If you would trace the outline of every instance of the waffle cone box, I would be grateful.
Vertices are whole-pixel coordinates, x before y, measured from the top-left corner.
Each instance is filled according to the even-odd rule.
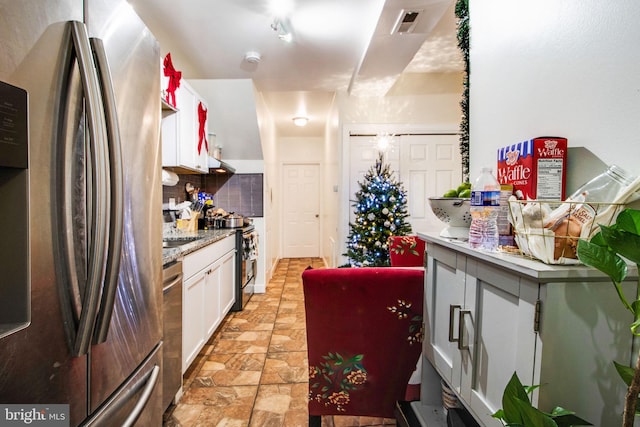
[[[565,200],[565,192],[567,157],[567,139],[559,137],[538,137],[498,149],[497,179],[500,184],[513,184],[513,191],[517,198],[523,200],[535,199],[552,200]]]

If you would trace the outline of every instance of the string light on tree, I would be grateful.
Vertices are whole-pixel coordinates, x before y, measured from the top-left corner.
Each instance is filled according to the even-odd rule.
[[[347,251],[346,255],[349,259],[349,265],[356,267],[379,266],[390,266],[387,241],[389,236],[394,235],[404,236],[411,233],[411,225],[405,220],[408,216],[406,193],[401,183],[395,179],[389,165],[384,163],[384,153],[380,152],[375,164],[364,176],[364,181],[358,182],[360,189],[356,193],[353,205],[356,218],[354,222],[349,224],[350,230],[347,240]]]

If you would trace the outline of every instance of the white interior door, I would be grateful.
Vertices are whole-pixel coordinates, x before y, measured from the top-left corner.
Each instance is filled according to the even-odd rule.
[[[320,185],[319,164],[286,164],[283,168],[283,211],[284,215],[283,234],[283,258],[319,257],[320,212],[319,191]]]
[[[415,134],[395,136],[386,156],[386,160],[407,193],[408,222],[411,224],[413,232],[438,232],[446,226],[432,212],[428,202],[429,197],[442,195],[449,189],[457,187],[461,182],[462,171],[459,147],[459,136],[455,134]],[[351,136],[349,150],[349,221],[354,222],[353,202],[356,193],[360,188],[358,182],[363,180],[364,175],[371,166],[375,164],[378,154],[375,138],[371,136]]]
[[[441,230],[446,226],[433,213],[428,202],[428,197],[440,197],[449,189],[458,187],[461,182],[462,170],[458,135],[404,135],[400,137],[400,162],[401,180],[407,193],[408,210],[410,215],[409,219],[414,233],[419,231],[424,232]]]

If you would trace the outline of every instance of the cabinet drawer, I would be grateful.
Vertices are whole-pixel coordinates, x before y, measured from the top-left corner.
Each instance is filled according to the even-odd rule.
[[[232,235],[185,256],[183,262],[183,270],[184,280],[187,280],[195,274],[211,264],[213,262],[217,260],[230,251],[235,250],[235,235]]]
[[[458,261],[458,257],[456,252],[438,245],[427,244],[427,255],[432,257],[436,259],[441,263],[446,265],[453,269],[459,268],[464,269],[464,265],[460,266],[457,265]],[[462,261],[464,261],[464,257],[462,257]]]

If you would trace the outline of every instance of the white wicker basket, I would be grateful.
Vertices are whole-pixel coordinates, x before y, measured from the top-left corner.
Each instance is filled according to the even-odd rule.
[[[509,203],[510,221],[513,227],[516,242],[521,254],[541,261],[548,264],[579,264],[576,253],[578,239],[590,240],[599,230],[601,225],[610,225],[614,223],[617,216],[626,206],[626,204],[595,202],[567,202],[543,200],[517,200],[511,199]]]

